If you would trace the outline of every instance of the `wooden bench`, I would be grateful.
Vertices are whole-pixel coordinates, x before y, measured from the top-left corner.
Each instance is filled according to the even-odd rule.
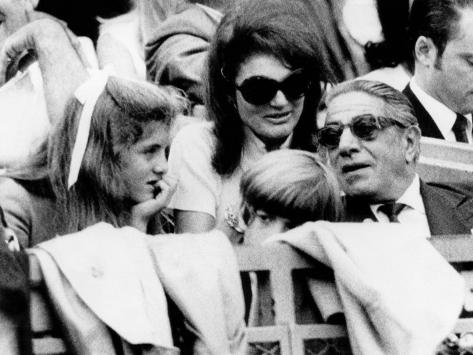
[[[273,355],[277,354],[286,355],[323,354],[331,348],[331,353],[350,354],[349,346],[344,327],[321,323],[314,311],[312,301],[307,299],[301,277],[308,272],[317,273],[320,267],[295,250],[283,244],[262,247],[244,246],[236,248],[236,254],[242,273],[254,272],[258,273],[258,283],[261,293],[260,302],[261,322],[259,326],[248,328],[249,354]],[[61,339],[61,335],[44,291],[42,277],[37,260],[31,256],[31,270],[30,275],[32,290],[31,316],[34,333],[33,344],[35,355],[66,354],[66,347]],[[459,270],[473,270],[473,237],[469,235],[452,236],[432,238],[432,242],[442,255]],[[473,319],[459,319],[456,329],[457,332],[473,331]]]

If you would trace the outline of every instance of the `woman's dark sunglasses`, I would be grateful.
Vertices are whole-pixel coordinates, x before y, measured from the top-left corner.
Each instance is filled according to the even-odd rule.
[[[357,137],[366,141],[373,140],[378,136],[379,131],[391,125],[397,125],[406,129],[407,126],[396,120],[388,117],[376,116],[369,114],[364,114],[354,117],[349,124],[342,124],[338,122],[326,124],[326,126],[319,130],[318,134],[319,144],[333,150],[339,146],[341,136],[345,127],[348,126],[353,134]]]
[[[255,76],[245,79],[242,84],[236,87],[240,92],[245,100],[249,103],[255,105],[261,105],[266,104],[271,101],[279,90],[282,91],[288,100],[295,100],[305,95],[310,85],[310,81],[304,73],[302,69],[299,69],[290,74],[288,77],[281,82],[262,76]]]

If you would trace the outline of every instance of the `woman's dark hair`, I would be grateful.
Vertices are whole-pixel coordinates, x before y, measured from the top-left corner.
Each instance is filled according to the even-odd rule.
[[[316,110],[321,97],[321,84],[335,81],[324,47],[312,19],[308,16],[309,10],[299,1],[273,0],[242,0],[235,2],[235,6],[229,9],[218,27],[210,47],[205,82],[206,87],[205,100],[209,116],[214,123],[214,134],[217,142],[211,164],[219,175],[230,175],[240,164],[244,138],[242,122],[237,110],[235,98],[235,79],[243,63],[253,54],[266,54],[274,56],[291,69],[302,68],[312,83],[305,96],[304,107],[300,120],[294,130],[291,147],[315,152],[316,147],[314,142]]]
[[[408,37],[407,33],[409,13],[409,0],[399,0],[393,1],[377,0],[377,9],[382,29],[384,40],[379,43],[368,42],[365,46],[365,56],[372,69],[384,67],[393,67],[401,63],[405,63],[412,72],[412,58],[408,49],[407,42]]]

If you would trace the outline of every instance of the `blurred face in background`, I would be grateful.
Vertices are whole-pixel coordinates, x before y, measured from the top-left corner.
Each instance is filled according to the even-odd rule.
[[[460,16],[459,20],[456,24],[452,24],[452,37],[447,42],[443,52],[440,56],[436,47],[431,41],[425,40],[425,42],[430,49],[425,51],[424,61],[428,64],[428,79],[426,83],[426,88],[428,93],[439,101],[443,103],[453,111],[462,114],[468,114],[473,112],[473,8],[466,8],[464,9],[458,9]]]

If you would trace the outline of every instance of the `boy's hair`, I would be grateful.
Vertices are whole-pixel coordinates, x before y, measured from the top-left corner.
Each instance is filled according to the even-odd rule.
[[[339,186],[335,175],[324,165],[316,154],[307,151],[283,149],[266,154],[251,168],[243,174],[240,186],[244,206],[254,210],[262,210],[270,215],[284,218],[289,220],[288,228],[292,228],[309,221],[325,220],[330,221],[341,221],[343,210]]]

